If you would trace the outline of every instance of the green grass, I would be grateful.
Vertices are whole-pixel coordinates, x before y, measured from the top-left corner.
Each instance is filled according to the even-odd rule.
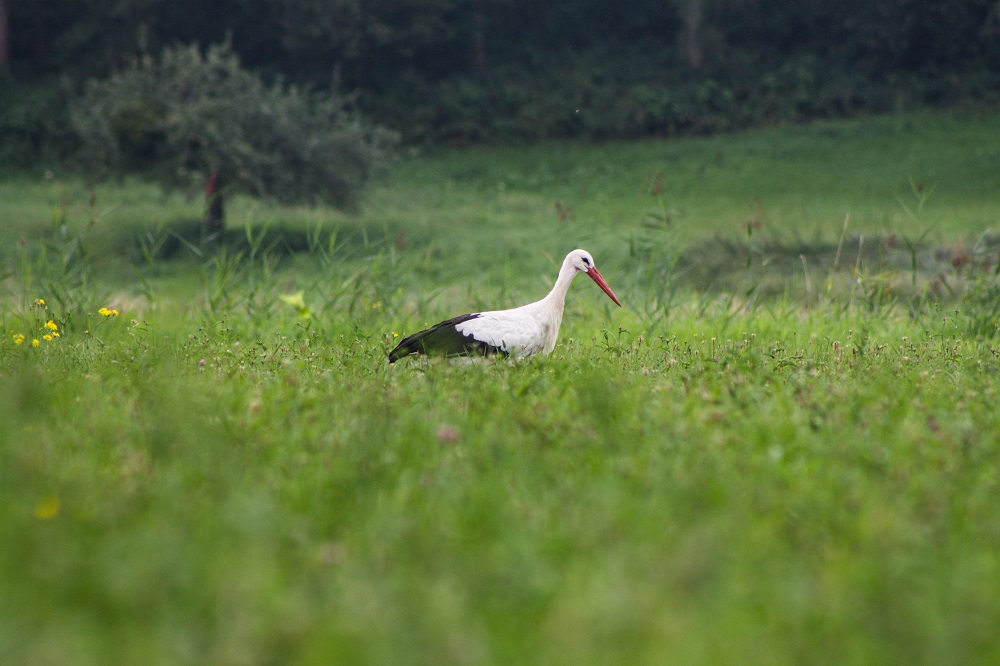
[[[797,238],[836,246],[847,212],[861,234],[901,233],[912,178],[934,188],[917,221],[931,227],[928,247],[975,239],[995,225],[997,153],[988,118],[921,115],[677,142],[470,149],[404,159],[357,217],[236,200],[231,207],[233,234],[224,244],[186,246],[170,234],[198,215],[198,204],[138,183],[99,187],[92,226],[88,190],[72,178],[0,182],[4,265],[0,384],[0,662],[41,664],[616,663],[994,663],[1000,656],[1000,437],[997,279],[982,254],[964,269],[949,268],[939,292],[922,253],[915,287],[910,268],[844,253],[840,271],[816,263],[807,290],[802,273],[768,273],[782,258],[740,226],[756,209],[768,212],[760,232],[791,246]],[[394,337],[471,307],[513,305],[544,294],[565,249],[588,247],[626,306],[620,311],[589,284],[574,284],[554,355],[521,363],[385,362]],[[680,275],[684,266],[733,245],[732,288]],[[662,199],[674,220],[635,243],[660,203],[643,190],[647,176],[665,170]],[[136,239],[177,243],[178,254],[144,261]],[[310,317],[279,300],[301,289]],[[29,346],[51,318],[61,337]],[[759,296],[763,279],[787,286]],[[574,208],[558,220],[553,202]]]
[[[516,263],[562,253],[568,239],[626,262],[624,239],[638,230],[645,214],[656,206],[647,188],[656,173],[663,172],[663,199],[679,243],[693,243],[715,235],[744,237],[747,221],[756,221],[773,234],[837,243],[846,215],[850,215],[849,232],[873,235],[902,234],[915,239],[929,230],[932,240],[948,243],[998,227],[1000,204],[996,176],[1000,163],[1000,125],[993,114],[927,113],[764,130],[725,137],[620,143],[545,143],[520,147],[479,147],[404,156],[356,217],[302,208],[282,209],[238,197],[228,208],[237,230],[245,224],[300,228],[320,222],[342,229],[342,237],[366,231],[371,238],[398,237],[433,260],[448,281],[458,281],[477,269],[478,254],[467,250],[487,238],[495,258]],[[61,204],[71,224],[81,225],[96,217],[102,243],[122,245],[129,232],[199,218],[202,201],[134,182],[87,187],[76,177],[45,179],[27,173],[24,178],[0,182],[0,239],[3,247],[50,224]],[[918,203],[913,186],[923,187],[927,198],[917,219],[910,215]],[[560,220],[556,202],[566,211]]]

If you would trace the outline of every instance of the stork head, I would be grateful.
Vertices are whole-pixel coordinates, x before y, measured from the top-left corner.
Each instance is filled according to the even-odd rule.
[[[590,253],[582,249],[576,249],[569,253],[564,261],[564,266],[568,265],[575,269],[586,274],[621,308],[620,302],[596,267],[593,258]]]

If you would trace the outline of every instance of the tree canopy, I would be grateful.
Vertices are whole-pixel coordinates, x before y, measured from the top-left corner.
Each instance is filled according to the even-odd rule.
[[[344,98],[334,92],[317,92],[276,82],[268,86],[259,76],[243,68],[228,44],[212,46],[203,54],[197,46],[166,48],[156,57],[144,55],[107,79],[91,82],[72,112],[73,122],[83,142],[85,159],[103,170],[143,170],[171,183],[193,181],[206,185],[206,193],[220,198],[222,186],[291,202],[321,201],[342,207],[350,206],[393,140],[387,131],[364,127],[346,107]]]

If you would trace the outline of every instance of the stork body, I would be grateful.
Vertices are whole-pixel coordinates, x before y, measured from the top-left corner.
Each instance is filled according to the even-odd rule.
[[[595,266],[592,256],[584,250],[577,249],[569,253],[564,260],[553,288],[544,299],[513,309],[467,314],[444,321],[428,329],[404,338],[389,355],[389,363],[411,354],[436,354],[448,356],[483,356],[498,354],[518,358],[539,354],[549,354],[555,347],[563,314],[566,294],[576,274],[583,271],[617,304],[621,304]]]

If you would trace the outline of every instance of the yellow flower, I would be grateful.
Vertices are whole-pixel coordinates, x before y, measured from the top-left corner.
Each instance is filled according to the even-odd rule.
[[[306,304],[304,298],[304,291],[300,291],[292,294],[284,294],[279,296],[281,301],[295,308],[302,319],[307,319],[312,317],[312,313]]]
[[[57,332],[55,332],[51,335],[55,338],[59,338],[60,336],[61,335]]]
[[[40,345],[40,341],[36,338],[33,338],[31,342],[32,346],[33,347],[37,347]]]
[[[120,312],[116,309],[110,309],[103,307],[98,311],[100,315],[105,317],[118,316]]]
[[[51,519],[58,515],[60,508],[60,503],[58,498],[54,496],[48,496],[41,499],[36,506],[34,510],[35,517],[41,520],[46,520]]]
[[[300,291],[292,294],[284,294],[279,296],[280,300],[289,305],[298,309],[305,308],[306,306],[304,299],[304,291]]]
[[[43,327],[52,331],[57,331],[59,327],[55,324],[53,320],[49,320]]]
[[[25,339],[24,335],[19,333],[15,333],[14,335],[13,333],[13,341],[15,345],[19,345],[23,343]]]
[[[398,333],[393,331],[392,333],[392,337],[395,338],[399,337],[399,335]]]
[[[34,301],[35,306],[36,305],[43,306],[45,305],[45,303],[44,299],[38,298]]]
[[[46,334],[45,336],[44,334],[42,339],[46,341],[51,341],[53,340],[53,336],[50,334]]]

